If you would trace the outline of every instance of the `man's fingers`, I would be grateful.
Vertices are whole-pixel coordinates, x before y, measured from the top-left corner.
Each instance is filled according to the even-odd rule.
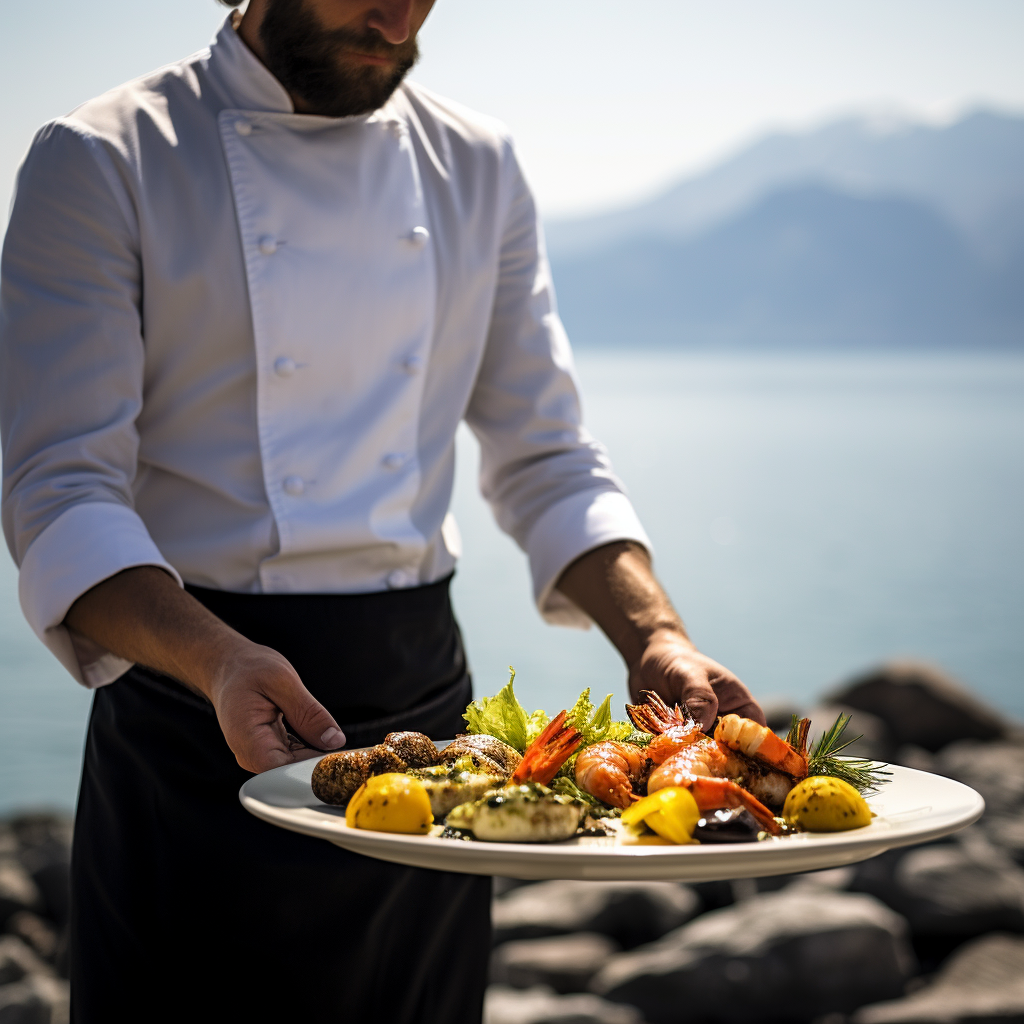
[[[736,678],[730,674],[716,680],[713,684],[719,700],[719,715],[733,714],[756,721],[760,724],[765,726],[766,720],[763,711],[746,686]]]
[[[717,717],[719,702],[714,690],[706,677],[700,678],[689,677],[682,685],[679,703],[684,704],[697,723],[705,730],[711,726]]]
[[[284,715],[294,734],[309,746],[320,751],[337,749],[345,745],[346,740],[343,732],[330,714],[297,679],[279,682],[268,695]]]

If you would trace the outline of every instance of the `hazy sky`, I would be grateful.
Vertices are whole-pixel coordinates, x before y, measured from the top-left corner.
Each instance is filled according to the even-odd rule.
[[[1024,2],[1013,0],[508,0],[439,0],[422,34],[423,61],[414,75],[427,86],[503,119],[510,125],[543,209],[550,215],[586,211],[626,202],[707,164],[769,128],[808,126],[840,113],[866,109],[905,111],[913,116],[944,119],[978,103],[1024,111]],[[225,12],[214,0],[0,0],[0,193],[5,205],[17,164],[36,127],[100,91],[204,46]]]

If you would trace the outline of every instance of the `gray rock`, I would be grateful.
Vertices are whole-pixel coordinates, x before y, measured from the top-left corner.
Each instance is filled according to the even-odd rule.
[[[38,975],[52,977],[54,973],[51,967],[20,939],[14,936],[6,935],[0,937],[0,987],[20,981],[29,976]]]
[[[18,845],[16,836],[8,821],[4,820],[0,820],[0,859],[17,856]]]
[[[997,929],[1024,931],[1024,872],[1008,855],[992,846],[975,827],[957,837],[957,841],[937,844],[886,854],[858,866],[851,889],[872,894],[906,918],[915,936],[945,936],[968,937]]]
[[[40,956],[45,960],[53,962],[58,950],[58,933],[51,923],[31,911],[18,911],[7,920],[7,932],[21,939]]]
[[[802,713],[801,708],[784,697],[760,701],[766,719],[766,723],[772,731],[785,735],[791,724],[793,716],[801,717]]]
[[[706,1024],[809,1022],[828,1012],[846,1013],[866,1003],[899,996],[914,966],[903,919],[869,896],[816,889],[761,894],[731,907],[710,912],[651,945],[616,956],[593,978],[591,989],[606,998],[635,1005],[654,1024],[678,1024],[684,1007],[686,1018]]]
[[[980,742],[976,740],[961,739],[942,750],[935,759],[934,771],[962,782],[977,790],[985,798],[987,814],[1014,814],[1024,810],[1024,745],[1005,742]]]
[[[0,1024],[69,1024],[69,997],[67,984],[49,977],[38,975],[31,975],[20,981],[0,987]]]
[[[591,977],[607,963],[620,948],[612,939],[596,933],[581,932],[570,935],[507,942],[497,947],[492,955],[490,976],[492,982],[520,988],[545,985],[560,993],[584,992]]]
[[[979,827],[991,843],[1009,855],[1018,863],[1024,863],[1024,815],[985,815],[979,824]]]
[[[70,816],[54,812],[32,812],[11,818],[9,824],[18,844],[18,858],[35,883],[41,894],[43,912],[59,929],[67,922],[70,898],[70,856],[73,822]]]
[[[830,695],[827,701],[874,715],[881,719],[896,745],[912,744],[934,753],[954,741],[966,738],[992,740],[1004,737],[1009,731],[1008,723],[959,682],[939,668],[924,662],[902,660],[887,663],[855,679]]]
[[[1024,938],[995,934],[974,940],[963,946],[948,959],[931,984],[901,999],[863,1007],[853,1015],[853,1024],[922,1024],[934,1022],[973,1024],[998,1021],[1007,1024],[1024,1021]]]
[[[496,942],[543,937],[580,931],[597,932],[608,936],[626,948],[654,940],[691,919],[699,911],[700,901],[692,889],[672,882],[592,882],[568,880],[543,882],[518,888],[495,900],[492,914]]]
[[[865,710],[836,702],[830,702],[814,708],[806,714],[812,722],[809,738],[809,746],[832,726],[840,714],[850,715],[850,719],[844,738],[854,741],[843,751],[844,755],[860,757],[883,761],[892,761],[896,748],[896,742],[885,721],[880,717]]]
[[[634,1008],[606,1001],[594,995],[587,994],[560,996],[544,986],[523,990],[514,989],[497,985],[489,988],[486,993],[483,1020],[484,1024],[644,1024],[641,1014]]]
[[[9,918],[19,911],[39,911],[41,904],[41,898],[38,888],[28,873],[19,861],[13,858],[0,859],[0,929],[4,928]]]

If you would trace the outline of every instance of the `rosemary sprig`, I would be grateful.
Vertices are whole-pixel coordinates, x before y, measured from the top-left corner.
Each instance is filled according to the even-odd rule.
[[[831,776],[846,782],[862,793],[877,788],[885,782],[884,777],[893,774],[883,770],[886,766],[876,767],[874,761],[857,758],[840,758],[838,754],[862,737],[858,736],[843,740],[843,736],[852,716],[841,712],[836,721],[813,745],[808,756],[808,774],[812,776]]]

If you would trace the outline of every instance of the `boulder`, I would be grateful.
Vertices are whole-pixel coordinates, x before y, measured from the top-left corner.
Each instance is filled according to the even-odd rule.
[[[46,976],[31,975],[22,980],[0,987],[0,1024],[69,1024],[69,997],[67,984]]]
[[[772,731],[785,735],[789,729],[794,716],[801,717],[802,712],[800,707],[784,697],[759,701],[768,726]]]
[[[492,955],[490,977],[492,982],[520,988],[545,985],[559,993],[585,992],[590,979],[620,948],[612,939],[596,933],[582,932],[569,935],[507,942],[497,947]]]
[[[812,1021],[829,1012],[847,1013],[866,1003],[901,995],[914,966],[903,919],[870,896],[818,890],[764,893],[736,905],[710,912],[650,945],[613,957],[591,982],[591,990],[608,999],[635,1005],[652,1024],[677,1024],[683,1018],[707,1024],[746,1024],[751,1020],[792,1024]]]
[[[902,660],[887,663],[855,679],[829,695],[826,702],[841,705],[877,716],[883,723],[896,746],[910,744],[935,752],[955,741],[967,738],[987,741],[1002,738],[1009,733],[1009,724],[996,712],[983,703],[980,698],[938,667],[924,662]]]
[[[8,920],[19,911],[39,911],[41,904],[41,898],[38,888],[28,873],[19,861],[13,858],[2,858],[0,862],[0,931],[5,928]]]
[[[986,801],[986,815],[1015,814],[1024,812],[1024,745],[1010,742],[981,742],[977,740],[962,739],[945,747],[935,758],[934,771],[962,782],[978,791]]]
[[[892,761],[896,750],[897,744],[886,723],[882,718],[865,710],[840,703],[830,702],[816,707],[806,713],[812,723],[808,740],[810,746],[843,714],[851,717],[843,740],[853,740],[842,752],[844,756],[860,757],[881,761]]]
[[[21,939],[40,956],[45,960],[52,962],[57,955],[59,940],[58,933],[50,922],[29,911],[18,911],[9,918],[6,926],[8,933]]]
[[[944,964],[931,983],[904,998],[863,1007],[853,1015],[853,1024],[922,1024],[936,1022],[947,1024],[994,1022],[1024,1022],[1024,938],[1000,934],[992,934],[972,941],[959,948]]]
[[[42,900],[42,911],[58,928],[63,927],[68,920],[70,896],[70,858],[73,823],[70,816],[52,812],[37,812],[13,817],[8,824],[18,843],[18,858],[37,886]]]
[[[19,938],[4,934],[0,939],[0,987],[22,980],[29,976],[36,975],[53,976],[53,969]]]
[[[873,895],[906,918],[915,936],[951,936],[967,938],[993,930],[1024,931],[1024,871],[1008,855],[991,845],[978,828],[960,834],[955,841],[890,852],[858,865],[851,889]]]
[[[1024,815],[985,815],[978,826],[994,846],[1002,850],[1019,864],[1024,863]]]
[[[565,880],[536,883],[515,889],[495,900],[492,915],[496,942],[543,937],[580,931],[595,932],[608,936],[626,949],[656,939],[691,919],[700,910],[700,900],[691,888],[672,882],[609,882]]]
[[[521,990],[495,985],[487,990],[484,1007],[483,1024],[644,1024],[642,1017],[636,1009],[607,1001],[590,994],[559,996],[551,988],[539,987]]]

